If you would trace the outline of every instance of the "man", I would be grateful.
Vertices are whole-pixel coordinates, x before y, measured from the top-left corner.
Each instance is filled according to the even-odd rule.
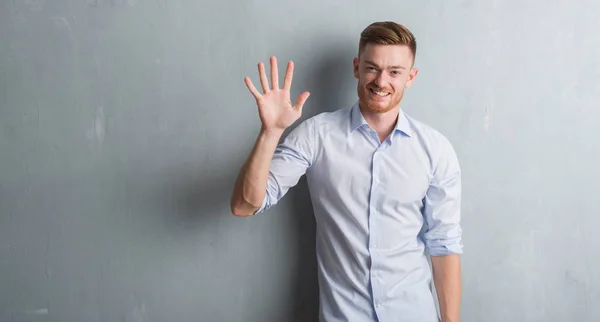
[[[437,292],[442,322],[458,322],[461,292],[460,262],[459,256],[462,252],[460,220],[461,180],[459,164],[453,147],[442,134],[410,117],[400,109],[400,103],[405,89],[411,86],[418,72],[414,65],[416,42],[412,33],[404,26],[391,22],[378,22],[370,25],[361,33],[358,55],[353,62],[354,74],[358,81],[358,102],[351,107],[320,114],[302,122],[278,145],[283,132],[299,118],[309,93],[301,93],[293,105],[289,97],[294,65],[289,61],[282,89],[279,85],[276,57],[271,57],[271,87],[262,62],[258,66],[263,93],[259,92],[247,76],[244,81],[257,102],[262,126],[254,147],[238,177],[231,200],[231,209],[234,215],[247,216],[259,213],[273,206],[306,174],[317,225],[317,251],[320,298],[320,320],[328,322],[349,321],[439,322],[431,286],[432,275]],[[431,270],[426,257],[426,250],[431,256]]]

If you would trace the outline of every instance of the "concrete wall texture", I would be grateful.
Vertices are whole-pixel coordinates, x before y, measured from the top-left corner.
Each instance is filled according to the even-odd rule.
[[[409,26],[419,41],[417,65],[421,70],[414,86],[407,91],[402,106],[407,113],[443,132],[454,144],[463,168],[463,225],[464,233],[462,322],[551,321],[600,321],[600,239],[595,237],[599,226],[600,139],[600,1],[549,1],[315,1],[81,0],[4,0],[0,2],[0,321],[148,322],[153,321],[315,321],[318,309],[313,215],[304,179],[274,208],[259,216],[245,219],[230,215],[228,202],[233,182],[257,135],[260,123],[254,101],[242,80],[245,75],[257,79],[256,64],[275,54],[281,63],[294,59],[296,68],[292,97],[305,90],[312,92],[302,118],[348,106],[356,100],[356,84],[351,71],[360,31],[374,20],[393,20]]]

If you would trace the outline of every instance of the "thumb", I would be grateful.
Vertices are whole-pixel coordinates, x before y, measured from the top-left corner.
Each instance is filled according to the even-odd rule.
[[[297,99],[294,108],[300,111],[302,111],[303,106],[306,101],[310,95],[310,93],[308,92],[304,92],[300,94]]]

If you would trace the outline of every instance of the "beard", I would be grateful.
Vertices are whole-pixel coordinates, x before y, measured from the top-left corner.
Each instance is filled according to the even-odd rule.
[[[380,88],[373,84],[370,84],[366,86],[361,86],[359,83],[358,93],[360,106],[364,108],[369,112],[382,114],[387,112],[393,109],[398,106],[403,96],[403,91],[397,92],[389,88]],[[378,97],[370,91],[372,90],[389,93],[387,97]]]

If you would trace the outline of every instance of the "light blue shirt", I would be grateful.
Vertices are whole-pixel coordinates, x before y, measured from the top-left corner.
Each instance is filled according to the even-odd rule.
[[[413,119],[401,110],[395,129],[385,141],[381,142],[362,116],[357,102],[353,106],[317,115],[302,122],[278,145],[270,167],[266,197],[257,214],[273,206],[306,174],[316,222],[316,237],[320,306],[320,321],[325,322],[392,322],[435,322],[439,321],[432,291],[432,274],[425,252],[433,256],[462,253],[460,218],[461,190],[461,172],[455,151],[449,141],[436,130]]]

